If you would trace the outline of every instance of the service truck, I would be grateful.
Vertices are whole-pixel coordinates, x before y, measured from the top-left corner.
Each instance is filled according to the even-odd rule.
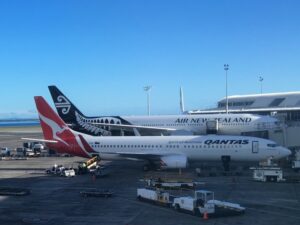
[[[282,182],[286,180],[283,177],[283,170],[279,167],[265,166],[267,167],[251,167],[250,169],[254,170],[253,171],[253,180],[263,182]]]
[[[152,178],[144,180],[149,187],[152,187],[164,189],[194,189],[200,184],[205,184],[202,182],[198,182],[191,180],[182,181],[178,180],[168,179],[164,179],[160,178],[156,179],[150,179]]]
[[[137,198],[142,201],[146,201],[157,204],[166,206],[171,207],[178,211],[184,212],[195,215],[204,215],[204,214],[212,216],[224,216],[237,215],[241,214],[245,212],[245,208],[239,205],[239,204],[222,201],[216,200],[214,198],[214,192],[205,190],[196,190],[193,197],[191,196],[174,196],[167,192],[160,189],[148,188],[138,188],[137,191]]]
[[[201,215],[205,214],[216,217],[217,216],[222,216],[237,215],[241,214],[245,212],[245,208],[240,206],[239,204],[222,201],[216,200],[214,198],[214,192],[205,190],[198,190],[194,192],[194,196],[176,197],[173,202],[172,206],[176,209],[174,210],[187,212],[196,215]]]
[[[7,147],[2,147],[0,150],[0,155],[4,157],[7,157],[5,156],[9,157],[11,152],[9,148]]]
[[[138,200],[142,201],[142,200],[146,201],[163,205],[170,207],[172,204],[172,203],[174,196],[170,195],[169,193],[158,189],[150,188],[141,188],[137,189],[137,196]]]

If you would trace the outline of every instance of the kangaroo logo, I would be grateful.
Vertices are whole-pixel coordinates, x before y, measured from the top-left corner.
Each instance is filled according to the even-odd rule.
[[[61,112],[66,115],[67,114],[69,113],[71,106],[71,104],[64,96],[60,95],[57,98],[57,103],[56,101],[55,105],[57,108],[61,108],[62,109]]]
[[[51,127],[53,135],[53,139],[61,142],[68,146],[70,145],[58,136],[58,135],[62,134],[64,131],[68,129],[69,128],[65,126],[61,127],[56,123],[52,120],[46,117],[41,114],[39,114],[40,119],[46,124],[50,127]]]
[[[83,151],[81,155],[80,153],[81,157],[82,155],[90,157],[90,153],[94,153],[95,152],[89,145],[81,135],[74,134],[66,125],[61,126],[54,121],[46,117],[41,114],[39,114],[41,120],[51,128],[52,130],[53,139],[60,142],[64,144],[68,147],[75,146],[77,146]],[[64,131],[68,131],[70,132],[69,135],[72,135],[74,139],[69,139],[68,143],[60,137]]]

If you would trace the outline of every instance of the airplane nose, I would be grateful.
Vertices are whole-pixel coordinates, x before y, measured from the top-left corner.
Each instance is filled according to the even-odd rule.
[[[282,147],[281,152],[282,157],[286,157],[290,155],[291,155],[292,152],[288,149],[287,148],[283,148]]]

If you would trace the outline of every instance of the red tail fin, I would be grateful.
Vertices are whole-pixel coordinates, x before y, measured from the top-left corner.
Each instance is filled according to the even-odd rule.
[[[85,157],[90,157],[92,153],[96,153],[89,145],[83,137],[73,132],[64,122],[53,110],[44,99],[44,98],[40,96],[34,97],[39,115],[40,121],[41,126],[43,131],[44,137],[47,140],[54,140],[58,142],[55,144],[48,143],[47,146],[59,152],[63,152],[68,153],[74,155]]]
[[[58,116],[56,112],[53,111],[53,110],[45,100],[42,96],[36,96],[34,97],[36,105],[38,112],[44,116],[45,116],[50,119],[51,119],[61,126],[66,126],[66,125],[62,119]]]
[[[39,114],[41,125],[45,139],[47,139],[51,140],[57,134],[55,133],[61,131],[64,129],[68,128],[68,127],[64,122],[53,110],[48,104],[43,97],[39,96],[34,97],[37,109]]]

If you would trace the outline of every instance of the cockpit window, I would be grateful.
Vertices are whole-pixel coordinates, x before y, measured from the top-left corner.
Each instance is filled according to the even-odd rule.
[[[274,148],[280,145],[276,144],[267,144],[268,147],[270,147]]]

